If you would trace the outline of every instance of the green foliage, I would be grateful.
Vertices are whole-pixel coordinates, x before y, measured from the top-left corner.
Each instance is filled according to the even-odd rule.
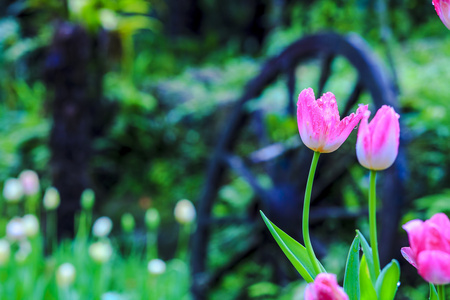
[[[379,299],[393,300],[397,291],[399,285],[400,273],[400,268],[399,264],[396,260],[392,260],[381,272],[378,278],[375,286],[378,298]]]
[[[315,277],[318,275],[314,270],[313,265],[309,258],[308,254],[304,246],[303,246],[290,237],[285,233],[277,227],[265,217],[265,215],[261,212],[263,219],[270,231],[272,235],[284,253],[294,266],[303,278],[305,280],[308,282],[313,282]]]
[[[350,247],[347,260],[345,271],[344,282],[343,286],[345,291],[349,297],[349,299],[356,300],[360,300],[360,291],[359,268],[360,262],[359,258],[360,244],[360,239],[358,235],[356,235]]]

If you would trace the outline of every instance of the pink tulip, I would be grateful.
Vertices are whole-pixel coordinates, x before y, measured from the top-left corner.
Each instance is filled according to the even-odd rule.
[[[332,152],[338,149],[347,138],[353,129],[361,119],[364,113],[368,109],[367,105],[360,106],[357,110],[356,114],[353,113],[342,120],[340,118],[336,100],[334,95],[330,92],[326,93],[316,101],[313,89],[309,88],[303,90],[298,97],[297,121],[301,138],[304,144],[309,148],[317,152],[326,153]]]
[[[448,29],[450,29],[450,0],[433,0],[432,2],[434,6],[437,13],[441,20]]]
[[[402,254],[408,262],[417,268],[419,274],[428,282],[439,285],[450,283],[450,222],[447,216],[443,213],[438,213],[428,220],[424,222],[420,220],[412,220],[402,226],[407,231],[410,245],[410,247],[405,247],[401,249]]]
[[[370,111],[366,111],[359,127],[356,148],[357,156],[359,163],[367,169],[376,170],[382,170],[386,169],[392,165],[396,158],[398,153],[400,128],[399,125],[399,116],[392,107],[386,106],[382,106],[377,112],[375,116],[369,124],[368,119],[370,115]]]
[[[339,286],[336,279],[336,275],[332,274],[324,273],[319,273],[316,278],[314,282],[307,285],[305,292],[305,300],[347,300],[349,299],[343,288]]]

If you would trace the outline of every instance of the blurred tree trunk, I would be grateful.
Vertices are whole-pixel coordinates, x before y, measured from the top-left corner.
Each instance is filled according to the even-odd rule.
[[[47,56],[45,68],[46,82],[48,88],[53,94],[50,103],[53,119],[53,124],[50,138],[51,160],[51,173],[53,184],[60,192],[61,204],[58,210],[58,224],[59,236],[74,234],[74,215],[80,208],[80,197],[83,190],[90,186],[89,171],[89,164],[92,153],[92,143],[96,129],[95,124],[99,117],[101,110],[104,47],[101,38],[91,36],[81,26],[66,22],[58,22],[49,52]]]

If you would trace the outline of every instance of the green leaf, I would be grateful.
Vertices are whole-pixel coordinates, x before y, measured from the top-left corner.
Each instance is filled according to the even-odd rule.
[[[275,225],[266,217],[262,211],[260,211],[262,217],[266,225],[275,239],[278,244],[284,253],[300,274],[308,283],[313,282],[317,274],[315,273],[314,268],[310,260],[307,252],[305,247],[300,244],[280,229]],[[322,266],[323,272],[325,272]]]
[[[400,270],[399,263],[394,259],[387,265],[385,267],[380,274],[377,280],[376,285],[376,291],[379,299],[388,300],[393,300],[395,296],[398,286],[400,275]]]
[[[362,257],[361,259],[359,272],[360,288],[360,299],[363,300],[372,300],[377,299],[377,295],[375,289],[371,280],[365,253]]]
[[[348,296],[350,300],[360,300],[360,294],[359,271],[359,260],[360,240],[358,235],[356,235],[353,241],[349,251],[346,266],[344,280],[344,289]]]
[[[435,286],[433,286],[435,285],[431,283],[429,284],[430,288],[430,298],[428,299],[433,300],[439,300],[438,294]]]
[[[360,231],[356,229],[357,234],[360,238],[361,245],[366,258],[366,261],[368,268],[371,280],[373,285],[375,285],[376,281],[375,269],[373,259],[372,250],[367,241]]]

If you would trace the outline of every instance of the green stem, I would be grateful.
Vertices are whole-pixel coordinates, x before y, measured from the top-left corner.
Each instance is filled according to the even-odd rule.
[[[372,250],[376,278],[378,278],[380,271],[380,263],[378,251],[377,232],[376,211],[377,213],[376,204],[376,170],[370,170],[370,178],[369,201],[369,215],[370,235],[370,239]]]
[[[445,285],[437,285],[438,293],[439,300],[445,300]]]
[[[319,152],[314,152],[314,154],[311,165],[308,178],[305,192],[303,212],[302,225],[303,238],[308,255],[317,275],[321,272],[321,267],[320,269],[319,263],[316,257],[310,240],[309,231],[309,214],[310,208],[311,194],[315,172],[320,154]]]

